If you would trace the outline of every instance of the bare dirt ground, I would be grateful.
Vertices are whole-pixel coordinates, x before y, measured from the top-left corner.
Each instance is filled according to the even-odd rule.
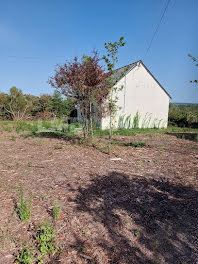
[[[116,140],[129,142],[141,140],[148,144],[142,148],[113,145],[111,156],[91,147],[73,145],[65,140],[48,138],[13,138],[10,133],[2,132],[0,136],[0,257],[0,263],[5,264],[14,263],[20,242],[24,240],[28,244],[34,243],[35,229],[41,221],[47,218],[53,220],[50,214],[54,200],[62,207],[61,217],[56,224],[57,241],[62,249],[61,253],[45,263],[94,263],[103,264],[107,263],[132,264],[150,263],[163,264],[194,264],[198,263],[198,143],[166,135],[155,134],[149,135],[140,135],[129,137],[116,137]],[[26,196],[30,190],[33,197],[31,222],[26,224],[22,223],[16,213],[17,190],[21,182],[24,187]]]

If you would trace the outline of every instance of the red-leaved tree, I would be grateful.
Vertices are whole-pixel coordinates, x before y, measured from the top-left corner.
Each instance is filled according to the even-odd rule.
[[[93,116],[101,117],[103,114],[103,103],[105,102],[110,89],[110,84],[107,80],[107,75],[99,64],[100,59],[99,59],[97,51],[96,53],[95,51],[92,57],[84,56],[80,62],[76,56],[72,62],[68,62],[63,65],[57,65],[54,77],[50,77],[49,82],[51,86],[55,88],[60,90],[62,94],[66,95],[68,97],[72,97],[80,107],[81,116],[81,120],[83,125],[83,130],[85,141],[87,137],[90,130],[92,131]]]

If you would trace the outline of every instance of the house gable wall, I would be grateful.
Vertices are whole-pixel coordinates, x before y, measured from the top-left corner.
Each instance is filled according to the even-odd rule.
[[[117,105],[119,109],[116,114],[114,121],[114,126],[117,127],[118,123],[119,117],[124,116],[131,116],[132,121],[137,112],[138,112],[140,118],[139,123],[139,127],[167,127],[168,119],[169,99],[170,99],[168,95],[143,65],[140,61],[137,66],[127,73],[115,86],[119,88],[123,88],[114,95],[118,97]],[[109,124],[109,118],[107,117],[102,119],[102,129],[107,128]]]

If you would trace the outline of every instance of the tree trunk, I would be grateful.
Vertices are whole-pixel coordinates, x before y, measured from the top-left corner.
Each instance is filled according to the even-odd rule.
[[[92,141],[93,139],[93,120],[92,109],[92,105],[90,101],[90,123],[91,137]]]
[[[111,95],[110,100],[110,110],[109,108],[110,118],[109,129],[109,133],[108,148],[108,152],[110,155],[110,150],[112,138],[112,92],[111,90],[111,94],[110,97]]]

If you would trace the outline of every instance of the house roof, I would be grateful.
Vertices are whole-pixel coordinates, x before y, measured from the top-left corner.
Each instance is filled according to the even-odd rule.
[[[114,74],[113,74],[117,81],[121,79],[137,66],[141,63],[146,70],[158,84],[162,89],[169,97],[171,100],[171,96],[169,94],[159,82],[148,69],[143,63],[140,59],[139,61],[132,63],[128,65],[122,67],[115,70]]]
[[[113,74],[114,77],[118,80],[119,80],[123,77],[131,70],[136,66],[138,62],[134,62],[134,63],[129,64],[115,70]]]

